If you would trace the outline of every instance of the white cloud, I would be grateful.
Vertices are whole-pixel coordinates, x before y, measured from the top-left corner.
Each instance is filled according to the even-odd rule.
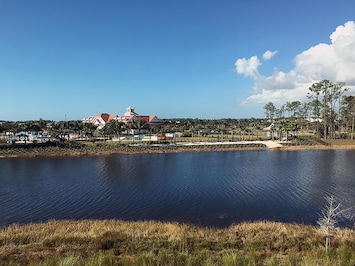
[[[302,101],[306,100],[308,89],[313,83],[326,79],[336,82],[342,81],[346,83],[346,86],[351,88],[351,92],[355,94],[355,77],[354,73],[355,65],[355,21],[350,21],[336,28],[334,32],[330,35],[330,44],[322,43],[318,44],[306,50],[295,56],[295,67],[290,71],[286,73],[282,71],[275,71],[271,76],[264,76],[258,73],[258,68],[261,64],[256,55],[248,59],[238,59],[235,64],[238,73],[252,78],[254,82],[253,91],[253,95],[247,98],[243,103],[265,103],[271,101],[275,103],[283,104],[287,101],[291,101],[298,100]],[[277,52],[266,51],[263,55],[264,61],[273,57]]]
[[[252,57],[248,59],[242,58],[243,59],[238,59],[235,63],[236,70],[238,74],[242,74],[246,76],[253,77],[257,76],[258,74],[257,68],[261,65],[261,63],[257,56],[252,56]]]
[[[268,60],[272,58],[278,51],[273,51],[267,50],[263,55],[263,59],[266,60]]]

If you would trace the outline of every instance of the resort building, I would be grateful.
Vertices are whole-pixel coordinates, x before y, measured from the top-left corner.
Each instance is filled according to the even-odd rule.
[[[130,106],[126,108],[126,112],[122,115],[118,115],[103,113],[99,114],[95,116],[89,116],[83,119],[82,120],[83,123],[92,123],[97,126],[98,126],[98,129],[102,129],[105,125],[107,123],[112,120],[117,120],[126,124],[130,122],[135,120],[140,119],[144,120],[148,127],[152,127],[157,125],[161,125],[162,121],[154,115],[141,115],[137,113],[134,111],[134,107]]]

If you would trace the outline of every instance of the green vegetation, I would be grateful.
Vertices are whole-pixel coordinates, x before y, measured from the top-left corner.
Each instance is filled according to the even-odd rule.
[[[339,139],[335,139],[333,140],[327,140],[327,143],[330,145],[335,146],[333,147],[339,146],[343,146],[348,145],[348,146],[350,145],[355,146],[355,140],[351,140]]]
[[[67,140],[70,133],[72,140],[79,139],[95,140],[102,139],[109,139],[116,137],[132,136],[131,131],[132,129],[146,132],[145,135],[154,135],[159,136],[159,139],[166,139],[164,134],[179,132],[183,137],[180,141],[226,141],[249,140],[261,140],[266,138],[266,132],[261,129],[269,126],[270,122],[263,119],[215,119],[217,120],[205,119],[178,118],[180,119],[163,119],[163,124],[150,127],[142,120],[138,120],[126,124],[113,120],[109,122],[100,130],[94,125],[90,123],[84,123],[81,121],[46,121],[41,119],[37,121],[0,121],[0,139],[6,140],[6,131],[15,134],[21,132],[29,132],[38,133],[44,135],[49,135],[53,138],[60,140]]]
[[[0,157],[26,157],[71,156],[93,156],[100,155],[123,154],[156,153],[198,152],[222,151],[266,149],[266,147],[263,143],[250,141],[251,142],[233,143],[226,139],[224,143],[211,145],[198,143],[200,145],[182,145],[182,142],[194,142],[192,138],[181,137],[173,140],[162,140],[154,142],[142,143],[131,143],[100,141],[62,142],[56,142],[17,144],[0,144]],[[355,149],[355,140],[323,140],[308,136],[302,136],[282,143],[285,149],[312,148],[344,148]],[[212,140],[202,136],[200,142],[207,142]]]
[[[63,142],[55,143],[51,142],[31,144],[0,144],[0,157],[20,157],[63,156],[94,156],[99,155],[122,154],[154,153],[198,152],[205,151],[217,151],[240,150],[263,149],[267,147],[264,144],[258,143],[232,144],[234,143],[227,144],[209,145],[184,146],[172,143],[166,142],[162,145],[158,145],[138,144],[134,145],[126,144],[122,144],[115,142],[109,142],[100,141],[96,142],[71,142],[70,144]]]
[[[286,134],[286,137],[289,132],[295,132],[302,131],[303,128],[312,129],[312,133],[318,138],[329,139],[343,139],[348,138],[353,140],[354,136],[355,114],[355,96],[346,96],[345,93],[349,90],[343,82],[334,83],[328,80],[322,80],[322,81],[312,84],[306,97],[311,101],[302,103],[298,101],[287,102],[278,108],[271,102],[264,105],[265,115],[269,121],[277,121],[278,125],[273,131],[278,131],[278,135]]]
[[[266,133],[263,129],[270,126],[272,139],[287,140],[296,136],[311,136],[322,140],[337,139],[354,139],[355,121],[355,97],[345,95],[348,89],[343,82],[334,83],[328,80],[322,81],[312,84],[307,95],[309,101],[302,103],[298,101],[287,102],[278,108],[271,102],[264,105],[266,119],[255,118],[235,119],[230,118],[216,119],[181,118],[163,119],[161,124],[149,125],[143,119],[133,120],[128,123],[123,123],[116,120],[109,121],[103,128],[99,129],[93,123],[84,123],[80,120],[62,121],[56,122],[42,119],[29,121],[0,121],[0,142],[14,141],[12,136],[19,133],[26,134],[30,132],[60,140],[68,140],[83,139],[88,140],[109,139],[126,136],[132,136],[132,131],[147,135],[154,135],[161,139],[166,139],[166,133],[180,133],[185,141],[229,141],[252,140],[262,140],[266,138]]]
[[[332,145],[327,141],[324,141],[320,139],[314,137],[306,136],[301,136],[287,142],[283,142],[282,145],[287,146],[318,146],[316,145],[323,146],[328,146]],[[353,143],[351,142],[347,141],[342,143],[347,143]],[[347,144],[349,145],[351,144]]]
[[[324,247],[324,236],[317,228],[310,226],[269,222],[241,223],[223,229],[203,228],[190,225],[171,223],[163,223],[150,221],[142,222],[125,222],[113,220],[86,220],[82,221],[51,221],[42,224],[14,225],[0,229],[0,265],[333,265],[355,265],[355,234],[353,230],[345,229],[337,229],[332,239],[332,249],[326,253]]]

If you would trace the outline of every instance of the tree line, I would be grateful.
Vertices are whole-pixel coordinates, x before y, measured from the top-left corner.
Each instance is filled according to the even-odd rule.
[[[271,102],[267,103],[264,107],[265,113],[265,118],[246,118],[242,119],[232,118],[215,119],[181,118],[162,119],[161,125],[150,126],[142,119],[133,120],[126,124],[116,120],[112,120],[99,130],[97,126],[91,123],[85,123],[80,120],[62,121],[51,121],[42,119],[26,121],[0,121],[0,133],[11,132],[48,132],[52,137],[63,138],[68,137],[70,133],[75,133],[79,135],[88,137],[99,136],[113,137],[123,134],[131,134],[128,132],[145,132],[149,134],[161,134],[178,132],[182,132],[184,136],[205,136],[211,134],[217,134],[221,136],[230,134],[232,139],[239,134],[239,140],[252,135],[257,138],[262,134],[262,130],[273,122],[277,122],[278,131],[286,133],[286,138],[290,132],[313,132],[317,137],[330,138],[341,138],[348,137],[353,139],[355,114],[355,97],[350,95],[345,95],[348,89],[343,82],[335,83],[328,80],[324,80],[319,82],[312,84],[307,95],[309,101],[302,103],[298,101],[287,102],[278,108]],[[276,128],[271,128],[271,130],[276,130]]]
[[[15,133],[24,132],[42,132],[50,134],[53,138],[60,138],[67,139],[70,133],[74,133],[83,137],[104,137],[108,138],[135,133],[139,134],[143,132],[150,134],[164,135],[167,133],[181,132],[183,136],[189,137],[194,136],[206,136],[210,134],[226,135],[229,134],[237,136],[240,135],[242,139],[246,135],[253,135],[260,136],[260,131],[270,123],[265,119],[258,119],[254,118],[238,119],[226,118],[222,119],[174,118],[170,119],[163,119],[161,124],[152,126],[147,124],[143,119],[139,119],[133,120],[126,124],[117,120],[112,120],[105,124],[104,128],[98,129],[98,126],[91,123],[85,123],[80,120],[58,121],[53,121],[41,119],[39,120],[17,121],[0,121],[0,133],[11,132]]]
[[[98,125],[91,123],[87,123],[80,120],[58,121],[53,121],[41,119],[39,120],[17,121],[0,121],[0,133],[10,132],[15,133],[24,132],[28,132],[45,133],[50,135],[54,138],[63,139],[69,139],[69,134],[75,134],[81,137],[108,136],[116,136],[120,135],[124,131],[135,130],[140,131],[147,128],[147,124],[143,119],[139,119],[131,121],[127,124],[116,120],[111,120],[110,122],[106,123],[104,127],[98,130]]]
[[[351,95],[344,95],[350,89],[345,87],[345,83],[342,82],[334,83],[328,80],[322,80],[322,81],[312,84],[307,94],[308,102],[301,103],[300,101],[287,102],[278,108],[271,102],[269,102],[264,106],[266,118],[271,121],[278,121],[280,125],[280,128],[286,131],[294,129],[300,126],[309,125],[308,121],[315,125],[316,136],[318,137],[335,139],[333,138],[349,137],[353,140],[355,116],[355,97]]]

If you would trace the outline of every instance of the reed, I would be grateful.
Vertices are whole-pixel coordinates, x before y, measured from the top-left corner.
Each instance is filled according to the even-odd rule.
[[[333,238],[332,252],[324,253],[324,238],[321,232],[315,227],[303,225],[272,222],[257,222],[236,224],[223,229],[205,228],[183,224],[148,221],[140,222],[128,222],[113,220],[106,220],[58,221],[54,220],[45,223],[22,225],[12,225],[0,229],[0,265],[355,265],[355,235],[353,230],[347,229],[338,229]]]

